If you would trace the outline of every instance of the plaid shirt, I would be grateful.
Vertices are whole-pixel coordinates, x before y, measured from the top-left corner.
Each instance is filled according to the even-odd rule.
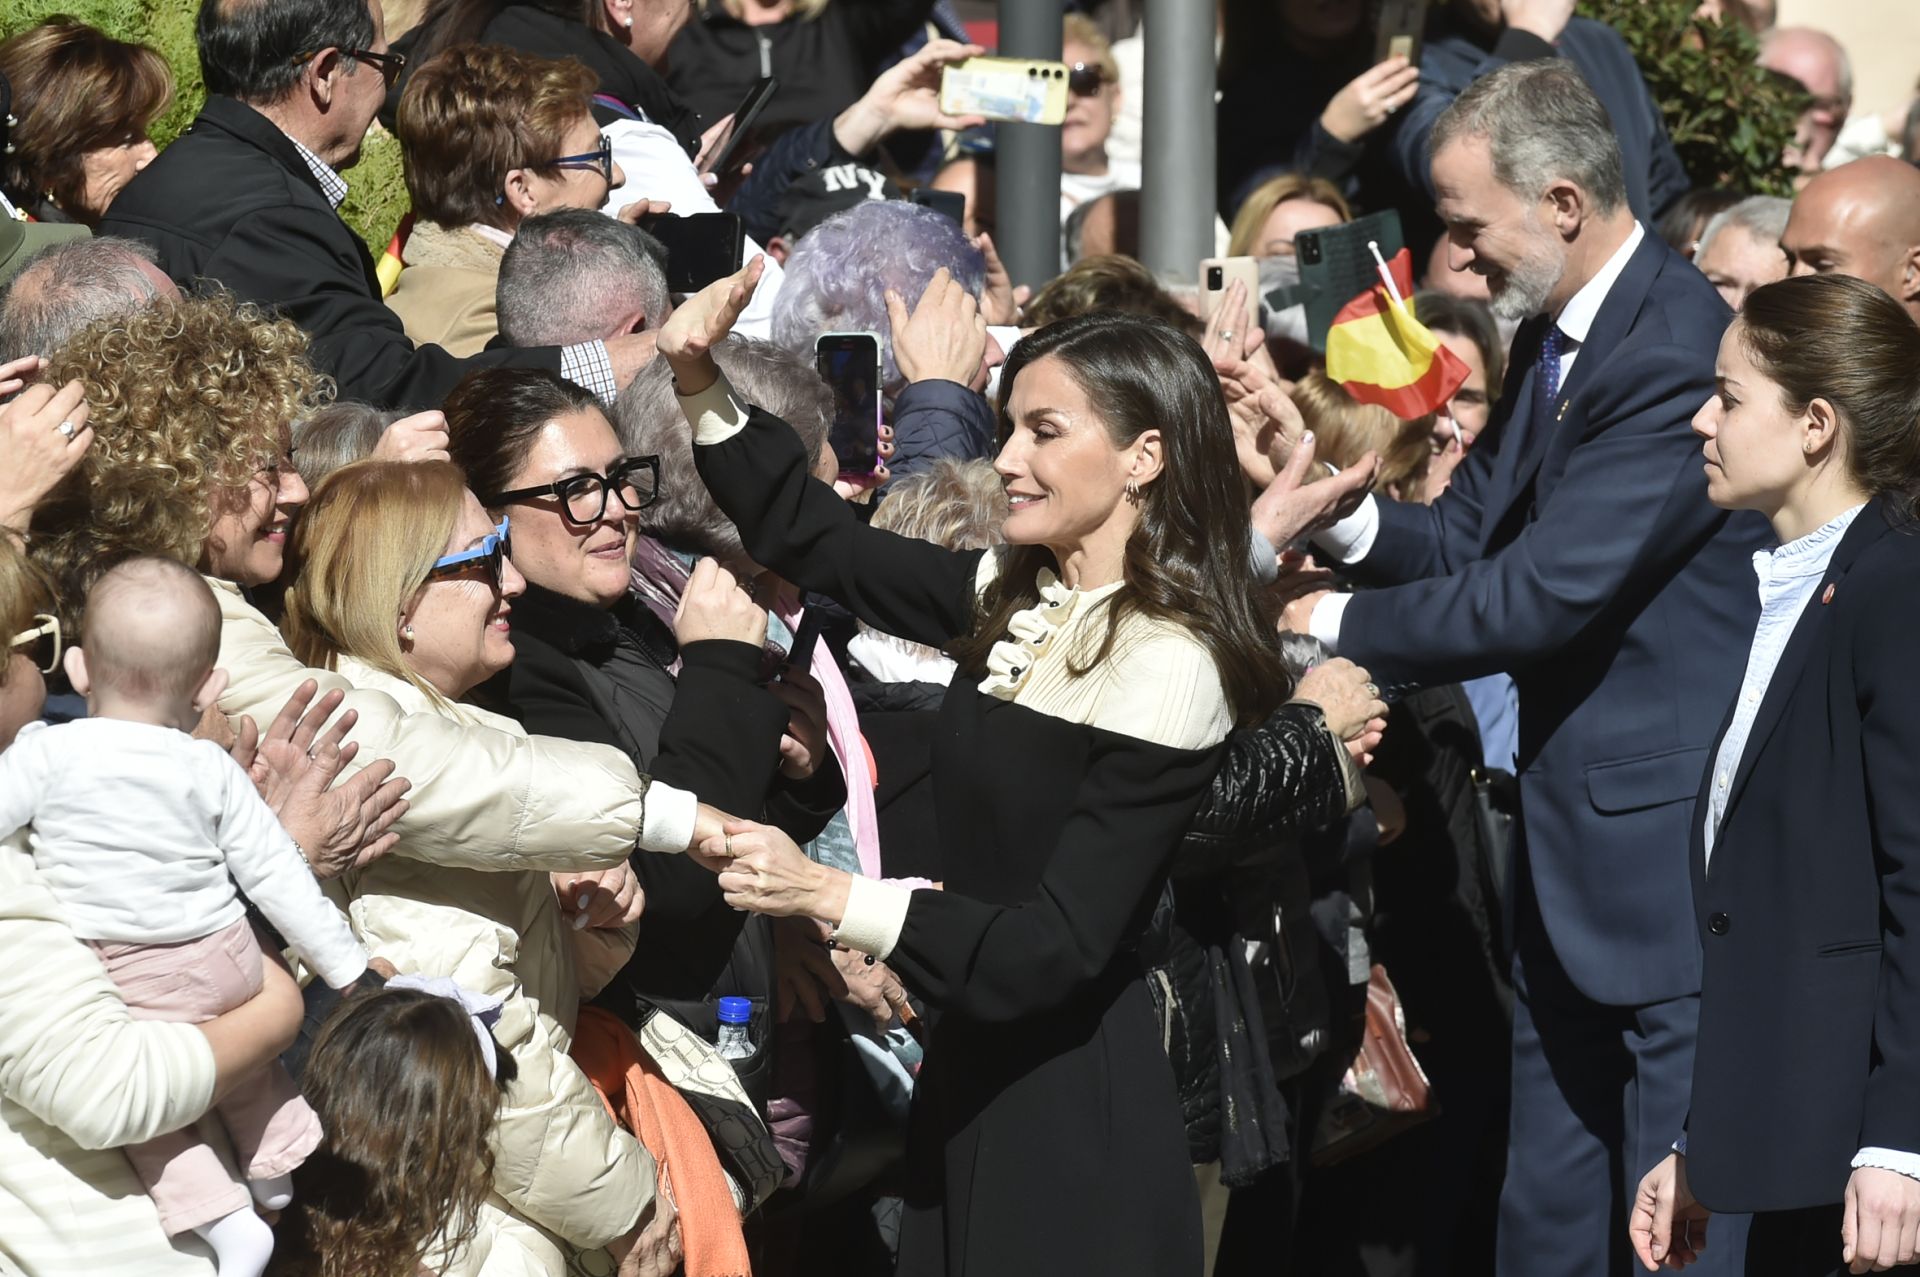
[[[331,206],[337,211],[348,194],[348,184],[336,171],[317,155],[289,135],[289,140],[308,167]]]

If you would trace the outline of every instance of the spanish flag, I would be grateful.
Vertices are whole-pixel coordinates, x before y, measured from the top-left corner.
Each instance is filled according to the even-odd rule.
[[[1374,256],[1380,264],[1381,281],[1351,301],[1336,314],[1327,334],[1326,373],[1359,401],[1385,407],[1404,420],[1412,420],[1440,410],[1468,377],[1468,367],[1417,320],[1408,298],[1412,292],[1411,254],[1404,248],[1389,263],[1380,261],[1377,249]]]

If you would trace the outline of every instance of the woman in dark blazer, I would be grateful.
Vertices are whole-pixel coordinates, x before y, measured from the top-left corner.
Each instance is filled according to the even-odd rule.
[[[1696,416],[1713,503],[1767,514],[1782,545],[1755,556],[1762,610],[1740,692],[1717,741],[1699,798],[1690,854],[1704,965],[1690,1117],[1675,1149],[1640,1184],[1629,1232],[1647,1269],[1690,1264],[1705,1245],[1709,1211],[1754,1213],[1744,1268],[1749,1277],[1810,1277],[1884,1270],[1920,1256],[1920,663],[1920,522],[1920,328],[1885,292],[1850,277],[1793,278],[1755,291],[1720,346],[1716,395]]]

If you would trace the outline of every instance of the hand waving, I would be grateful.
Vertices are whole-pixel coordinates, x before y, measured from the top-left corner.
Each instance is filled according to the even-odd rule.
[[[348,710],[322,733],[322,726],[344,698],[336,689],[315,703],[316,681],[308,679],[299,686],[259,742],[256,766],[265,765],[263,796],[307,856],[317,878],[324,880],[366,865],[390,851],[399,838],[390,828],[408,810],[404,796],[411,782],[392,775],[396,767],[390,760],[377,760],[337,785],[341,773],[358,753],[358,743],[344,741],[358,717]]]
[[[763,272],[765,259],[757,254],[742,270],[713,283],[686,300],[657,332],[656,352],[668,361],[681,394],[690,395],[710,387],[719,375],[709,352],[730,333],[751,299]]]

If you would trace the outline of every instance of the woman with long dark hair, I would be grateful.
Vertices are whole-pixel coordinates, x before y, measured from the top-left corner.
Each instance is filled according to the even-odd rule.
[[[1695,811],[1691,855],[1694,900],[1704,958],[1690,1113],[1676,1150],[1644,1177],[1632,1212],[1631,1241],[1646,1269],[1687,1266],[1708,1243],[1709,1212],[1753,1213],[1744,1262],[1727,1267],[1754,1277],[1833,1277],[1912,1264],[1920,1254],[1920,696],[1913,646],[1920,624],[1920,330],[1899,303],[1871,284],[1840,275],[1789,278],[1754,291],[1720,343],[1716,393],[1694,418],[1714,505],[1766,514],[1782,544],[1754,557],[1762,607],[1740,690],[1715,743]]]
[[[691,299],[658,338],[693,426],[699,471],[755,559],[803,587],[835,597],[876,629],[950,651],[960,668],[942,706],[933,763],[946,889],[907,891],[809,862],[779,831],[741,821],[704,845],[730,904],[757,912],[820,918],[833,925],[833,942],[883,959],[938,1013],[915,1098],[900,1273],[1198,1274],[1201,1265],[1200,1220],[1175,1087],[1143,976],[1137,947],[1177,846],[1216,770],[1230,729],[1265,718],[1291,687],[1250,575],[1248,503],[1218,382],[1200,346],[1167,324],[1134,316],[1086,317],[1049,326],[1021,343],[1002,375],[999,471],[1010,500],[1003,551],[955,552],[868,528],[821,482],[785,424],[737,401],[708,353],[748,302],[758,264]]]

